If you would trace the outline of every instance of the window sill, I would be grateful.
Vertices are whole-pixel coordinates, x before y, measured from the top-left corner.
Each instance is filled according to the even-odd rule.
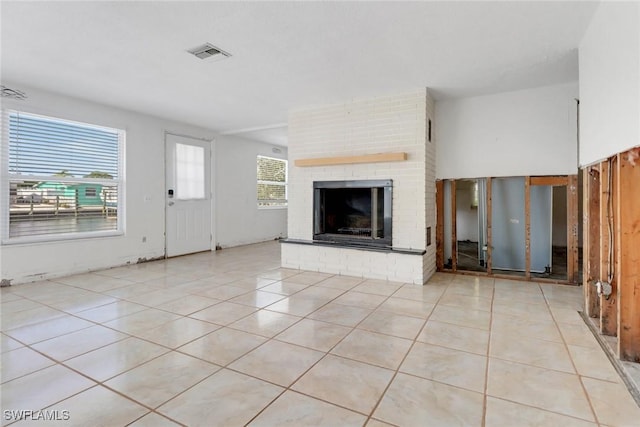
[[[5,239],[1,241],[3,246],[24,245],[48,243],[58,243],[90,239],[98,239],[102,238],[124,236],[124,232],[120,231],[111,231],[107,232],[92,232],[55,235],[31,236]]]
[[[288,209],[288,206],[257,206],[258,210],[284,210]]]

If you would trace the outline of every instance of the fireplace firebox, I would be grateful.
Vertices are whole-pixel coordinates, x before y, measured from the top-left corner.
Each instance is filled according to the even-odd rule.
[[[317,181],[313,183],[314,195],[314,240],[331,242],[348,245],[392,247],[392,180],[355,180],[353,181]]]

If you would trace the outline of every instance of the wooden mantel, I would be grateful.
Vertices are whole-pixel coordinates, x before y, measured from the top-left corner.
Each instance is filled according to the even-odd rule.
[[[296,159],[294,162],[295,166],[300,167],[325,166],[348,164],[373,163],[403,161],[407,160],[407,153],[403,152],[397,152],[393,153],[381,153],[365,155],[347,156],[319,158]]]

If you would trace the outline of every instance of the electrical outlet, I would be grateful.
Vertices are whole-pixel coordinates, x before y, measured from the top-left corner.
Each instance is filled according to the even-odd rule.
[[[606,297],[612,294],[612,287],[610,283],[604,282],[601,283],[602,289],[602,295],[604,295]]]
[[[598,281],[595,284],[598,296],[599,295],[601,295],[607,297],[611,295],[612,293],[612,288],[611,283]]]

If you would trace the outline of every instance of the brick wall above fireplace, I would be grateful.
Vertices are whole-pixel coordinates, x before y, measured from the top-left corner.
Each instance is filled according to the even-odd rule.
[[[413,93],[355,101],[342,104],[290,112],[289,121],[289,159],[292,166],[296,160],[342,156],[354,156],[396,152],[406,153],[406,161],[315,166],[307,167],[291,166],[289,173],[288,243],[282,244],[282,265],[286,267],[422,284],[426,282],[435,269],[435,244],[427,245],[427,227],[435,228],[435,141],[429,141],[431,123],[433,115],[433,102],[427,88]],[[353,180],[393,180],[392,215],[392,239],[390,247],[373,251],[336,245],[294,244],[313,242],[314,226],[314,194],[313,183],[317,181],[348,181]]]

